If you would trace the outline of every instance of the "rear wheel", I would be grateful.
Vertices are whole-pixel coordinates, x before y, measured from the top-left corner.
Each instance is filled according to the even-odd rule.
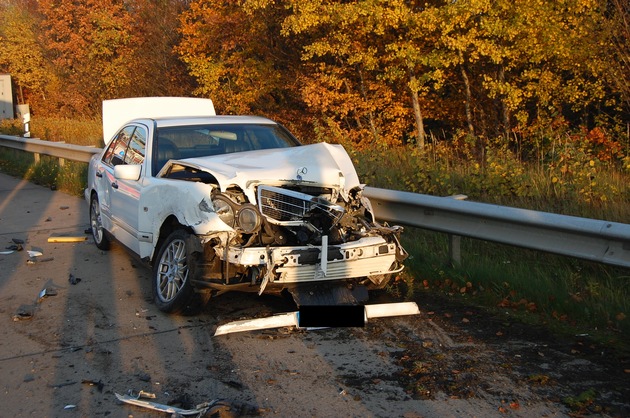
[[[110,241],[104,228],[102,224],[101,213],[98,198],[94,193],[91,198],[90,207],[90,222],[92,234],[95,243],[98,248],[102,250],[108,250],[110,246]]]
[[[203,299],[201,294],[195,292],[191,282],[197,273],[196,262],[199,253],[193,253],[190,243],[191,235],[182,229],[177,229],[166,238],[160,247],[153,270],[152,286],[155,304],[162,312],[193,314],[203,306]]]

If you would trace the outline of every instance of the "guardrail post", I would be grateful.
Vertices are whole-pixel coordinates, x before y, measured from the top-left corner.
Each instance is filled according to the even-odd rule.
[[[449,256],[451,263],[455,266],[461,265],[461,236],[458,235],[448,234],[448,244]]]
[[[448,234],[448,244],[449,256],[451,263],[455,266],[461,265],[461,235]],[[457,200],[465,200],[469,197],[467,195],[459,194],[455,195],[449,196],[449,198]]]

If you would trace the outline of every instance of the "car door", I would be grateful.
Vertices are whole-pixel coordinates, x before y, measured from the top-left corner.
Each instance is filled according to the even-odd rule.
[[[138,222],[141,181],[119,179],[114,176],[115,166],[126,164],[136,164],[141,166],[141,178],[145,171],[144,162],[145,158],[147,131],[146,125],[134,124],[127,126],[120,130],[108,148],[103,159],[104,170],[101,178],[103,182],[104,198],[102,204],[102,209],[112,221],[112,232],[117,239],[137,254],[139,250],[138,241]]]
[[[114,175],[114,167],[124,162],[124,157],[131,136],[136,127],[128,126],[121,129],[114,137],[106,149],[96,167],[94,180],[101,208],[101,214],[104,227],[114,235],[118,239],[118,233],[116,224],[114,221],[115,214],[112,207],[112,186],[115,182]]]

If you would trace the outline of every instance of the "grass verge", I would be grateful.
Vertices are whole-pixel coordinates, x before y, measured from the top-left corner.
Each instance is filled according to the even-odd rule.
[[[47,156],[41,156],[38,162],[33,154],[28,152],[0,147],[0,170],[5,173],[14,176],[23,178],[33,183],[63,191],[70,194],[78,196],[82,196],[84,190],[87,185],[87,164],[78,162],[66,161],[61,166],[58,158]]]

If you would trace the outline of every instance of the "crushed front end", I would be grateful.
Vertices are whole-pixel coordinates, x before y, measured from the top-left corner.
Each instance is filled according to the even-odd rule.
[[[335,187],[320,187],[294,182],[275,186],[261,184],[255,186],[256,202],[251,202],[239,187],[214,192],[211,201],[219,218],[234,231],[210,234],[204,245],[204,272],[198,286],[209,287],[221,293],[230,290],[271,292],[317,284],[336,282],[345,286],[362,285],[368,288],[381,288],[388,284],[393,275],[403,269],[403,260],[408,256],[398,240],[403,228],[385,226],[376,222],[369,202],[362,194],[362,186],[356,186],[344,196]]]
[[[327,287],[340,284],[346,287],[361,286],[368,288],[381,288],[387,285],[392,277],[403,269],[403,260],[408,256],[399,241],[402,227],[382,225],[377,222],[369,200],[363,196],[363,188],[349,156],[340,145],[320,143],[287,148],[252,151],[167,162],[158,177],[206,183],[210,186],[210,196],[204,195],[199,208],[206,218],[199,220],[203,227],[187,221],[199,240],[201,271],[191,276],[196,288],[209,288],[218,293],[233,290],[262,292],[272,292],[319,283]]]

